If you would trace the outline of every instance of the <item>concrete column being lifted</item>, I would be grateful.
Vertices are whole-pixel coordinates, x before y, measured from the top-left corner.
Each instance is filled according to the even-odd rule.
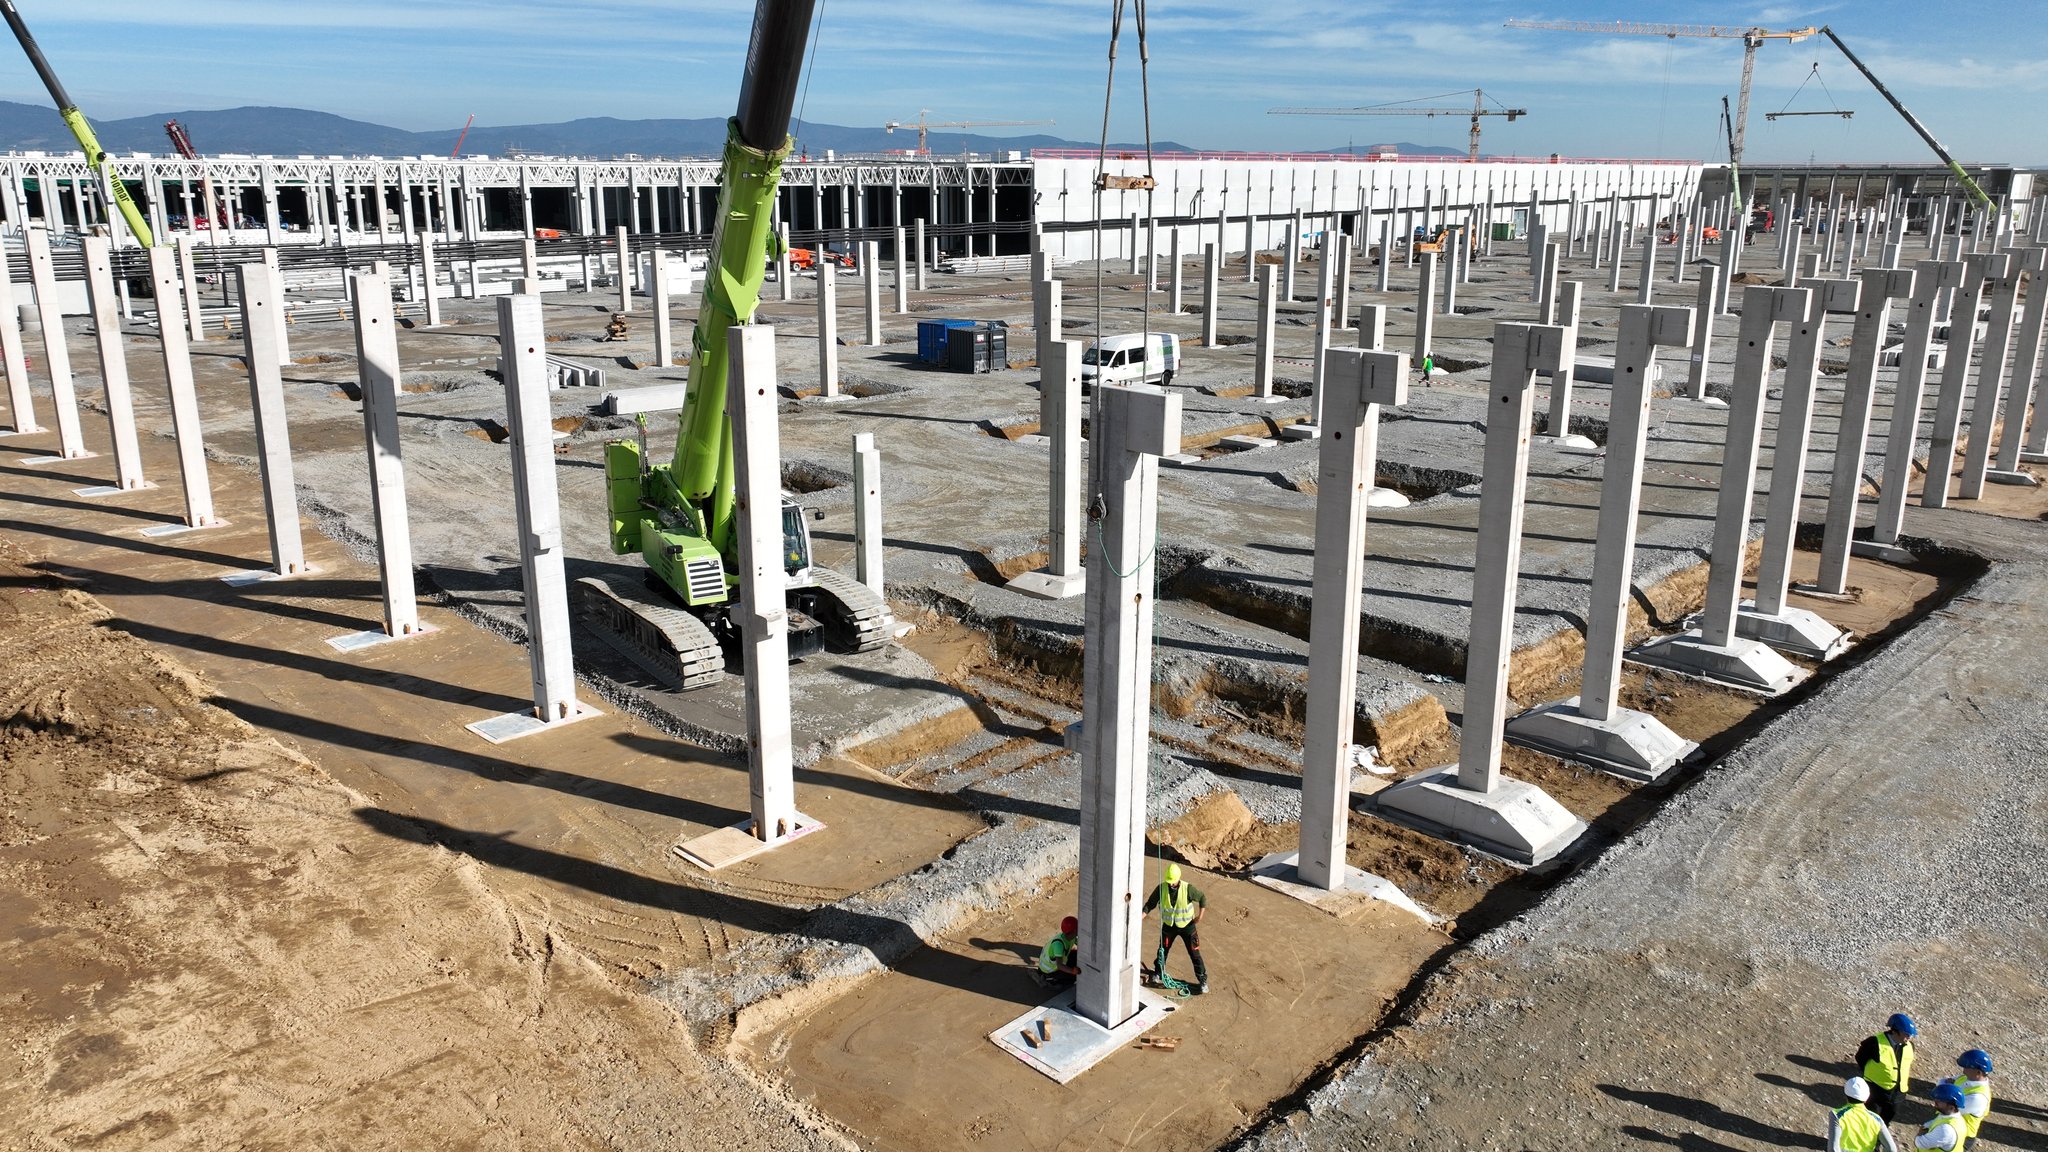
[[[1144,267],[1147,292],[1156,290],[1159,282],[1158,268],[1159,264],[1158,223],[1156,216],[1145,220],[1145,246]]]
[[[1209,244],[1204,246],[1204,276],[1202,292],[1202,326],[1201,337],[1204,348],[1213,348],[1217,346],[1218,330],[1218,282],[1220,278],[1222,261],[1218,244]]]
[[[374,273],[356,273],[356,339],[366,447],[370,466],[373,515],[385,626],[328,640],[331,645],[344,651],[384,642],[404,639],[433,630],[420,620],[417,606],[404,471],[397,416],[397,399],[401,390],[401,371],[388,281]]]
[[[1763,419],[1765,385],[1771,369],[1771,351],[1776,325],[1804,322],[1812,293],[1807,290],[1750,286],[1744,296],[1716,516],[1709,559],[1709,583],[1700,626],[1680,634],[1656,640],[1633,651],[1630,657],[1641,664],[1669,668],[1772,696],[1784,693],[1808,675],[1765,644],[1736,635],[1736,627]]]
[[[1049,450],[1049,481],[1048,564],[1044,570],[1020,574],[1007,584],[1010,589],[1043,599],[1063,599],[1082,594],[1085,582],[1082,564],[1081,420],[1084,410],[1080,381],[1081,342],[1053,338],[1040,347],[1040,433],[1047,438]]]
[[[1277,279],[1278,268],[1267,264],[1259,272],[1259,296],[1254,355],[1254,398],[1270,402],[1273,398],[1274,372],[1274,342],[1278,288]]]
[[[1722,282],[1719,265],[1707,262],[1701,266],[1696,307],[1694,313],[1692,344],[1689,357],[1687,395],[1692,400],[1717,407],[1725,407],[1725,401],[1707,395],[1708,374],[1713,362],[1715,327],[1723,309]]]
[[[1433,310],[1438,266],[1437,253],[1424,252],[1422,256],[1416,311],[1416,331],[1411,356],[1419,371],[1423,370],[1430,359],[1433,341],[1434,314]]]
[[[1991,461],[1994,434],[2000,415],[2000,404],[2006,386],[2020,292],[2027,289],[2029,297],[2038,297],[2043,280],[2044,257],[2048,257],[2048,248],[2007,248],[2002,251],[2012,259],[2011,274],[2002,281],[1992,299],[1992,313],[1971,408],[1969,437],[1958,492],[1959,500],[1981,499]],[[2020,401],[2006,413],[2006,423],[2016,428],[2024,424],[2027,415],[2022,391]],[[2010,473],[2025,480],[2007,479],[2007,483],[2033,484],[2031,473]]]
[[[168,248],[150,248],[148,257],[159,313],[159,333],[186,510],[184,525],[164,525],[143,529],[143,535],[166,535],[187,530],[216,527],[225,524],[214,513],[191,361],[179,301],[179,273],[175,257]]]
[[[1570,432],[1570,418],[1577,367],[1577,341],[1580,322],[1582,286],[1578,281],[1568,281],[1557,287],[1557,299],[1552,310],[1552,321],[1564,330],[1565,336],[1559,343],[1555,360],[1542,366],[1549,374],[1548,409],[1543,440],[1554,447],[1576,451],[1595,451],[1599,446],[1588,437]]]
[[[899,226],[894,229],[894,311],[900,315],[907,314],[909,307],[909,254],[906,249],[906,238],[905,229]],[[823,257],[822,244],[820,258],[815,265],[821,282],[834,271],[833,265]]]
[[[1134,211],[1128,218],[1129,242],[1129,274],[1135,277],[1143,272],[1143,256],[1140,243],[1141,229],[1141,216]],[[969,254],[971,255],[971,237]]]
[[[515,511],[520,550],[533,708],[468,724],[469,729],[494,744],[533,734],[597,714],[577,699],[564,559],[565,553],[556,478],[542,303],[537,293],[500,297],[497,303],[501,370],[505,389]]]
[[[1079,917],[1081,928],[1076,1010],[1097,1024],[1112,1029],[1140,1012],[1138,973],[1141,936],[1152,667],[1152,631],[1158,458],[1180,452],[1181,397],[1156,388],[1098,385],[1097,426],[1090,440],[1100,455],[1101,549],[1085,595],[1084,696],[1081,745]]]
[[[48,233],[43,227],[29,226],[23,232],[36,299],[36,310],[44,353],[44,364],[50,381],[55,422],[59,438],[59,449],[57,455],[31,458],[36,464],[93,457],[97,454],[85,449]]]
[[[1988,294],[2004,301],[2005,315],[2002,322],[1994,306],[1990,335],[1998,337],[1997,354],[2002,359],[2005,339],[2009,334],[2015,260],[2010,253],[1974,253],[1964,257],[1965,273],[1961,287],[1955,292],[1950,311],[1950,333],[1930,441],[1929,455],[1921,493],[1923,507],[1946,507],[1965,395],[1969,385],[1977,337],[1977,318]],[[1999,373],[2004,365],[1993,365],[1988,345],[1985,367]]]
[[[880,490],[881,478],[881,457],[871,433],[857,433],[852,438],[855,513],[854,532],[856,579],[879,597],[884,596],[882,503]]]
[[[4,364],[10,407],[10,430],[0,435],[22,435],[39,433],[46,430],[37,422],[14,284],[5,260],[0,258],[0,364]]]
[[[1881,353],[1888,332],[1892,300],[1907,300],[1915,296],[1915,272],[1908,270],[1866,268],[1860,275],[1861,285],[1835,445],[1821,551],[1815,589],[1823,595],[1841,596],[1847,594],[1847,574],[1863,478],[1863,470]],[[1923,345],[1920,370],[1924,373],[1925,353]],[[1913,388],[1916,407],[1919,389]],[[1901,362],[1902,384],[1906,368]]]
[[[821,399],[832,400],[841,397],[838,357],[836,270],[833,265],[821,266],[816,299],[818,334],[819,386]]]
[[[1658,346],[1683,347],[1691,340],[1692,312],[1683,308],[1634,305],[1621,308],[1606,456],[1602,478],[1580,695],[1522,713],[1505,726],[1507,740],[1636,780],[1656,780],[1696,751],[1698,744],[1681,738],[1655,717],[1619,706],[1620,678],[1628,630],[1634,555],[1652,395],[1650,372]]]
[[[871,347],[883,344],[881,306],[879,244],[870,241],[862,243],[860,265],[864,283],[864,303],[866,318],[866,344]]]
[[[1395,820],[1416,824],[1529,865],[1544,863],[1573,842],[1586,826],[1537,786],[1500,775],[1514,626],[1516,577],[1519,567],[1534,383],[1539,367],[1555,360],[1564,334],[1559,327],[1504,323],[1495,328],[1469,640],[1466,661],[1465,703],[1458,765],[1415,775],[1376,794],[1377,807]]]
[[[258,462],[272,561],[269,570],[233,574],[222,579],[235,585],[296,576],[312,571],[305,557],[299,515],[282,376],[271,315],[283,306],[280,273],[266,264],[243,264],[236,268]]]
[[[1852,552],[1888,559],[1908,558],[1896,548],[1900,536],[1929,368],[1933,333],[1942,298],[1962,285],[1967,270],[1960,261],[1926,261],[1916,264],[1913,296],[1908,310],[1905,339],[1900,348],[1899,376],[1894,388],[1884,456],[1884,470],[1870,543],[1852,545]]]
[[[111,241],[106,237],[86,236],[83,243],[92,316],[104,390],[116,476],[114,484],[108,487],[91,487],[74,490],[80,496],[100,496],[152,487],[144,478],[118,308],[118,299],[111,267]]]
[[[1326,423],[1319,447],[1312,584],[1308,692],[1305,718],[1299,850],[1294,859],[1270,862],[1295,864],[1299,882],[1328,892],[1365,884],[1362,873],[1346,863],[1352,773],[1355,759],[1356,685],[1363,578],[1363,551],[1369,492],[1376,474],[1377,431],[1380,407],[1406,402],[1410,366],[1405,354],[1326,348],[1322,375],[1328,394],[1322,414]]]
[[[1792,560],[1803,492],[1814,401],[1828,314],[1856,314],[1861,285],[1855,280],[1815,279],[1806,286],[1813,292],[1808,314],[1794,329],[1788,348],[1766,509],[1761,557],[1756,578],[1757,590],[1753,606],[1738,610],[1737,635],[1766,643],[1777,650],[1823,662],[1840,654],[1849,645],[1850,637],[1815,613],[1787,604]]]

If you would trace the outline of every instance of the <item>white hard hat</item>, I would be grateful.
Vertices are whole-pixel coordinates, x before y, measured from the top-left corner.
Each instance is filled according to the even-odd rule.
[[[1860,1076],[1850,1078],[1845,1082],[1844,1089],[1845,1096],[1853,1101],[1864,1102],[1870,1098],[1870,1088],[1866,1081]]]

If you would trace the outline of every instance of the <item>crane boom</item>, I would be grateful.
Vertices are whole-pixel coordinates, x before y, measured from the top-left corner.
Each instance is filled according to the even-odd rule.
[[[922,155],[929,154],[927,143],[929,130],[933,128],[956,128],[1034,126],[1052,125],[1057,122],[1049,119],[1037,120],[997,120],[946,122],[929,122],[926,117],[929,110],[921,110],[916,122],[902,121],[889,121],[883,125],[885,132],[892,133],[899,128],[916,127],[918,134],[918,153]]]
[[[1474,89],[1475,98],[1473,108],[1378,106],[1367,106],[1347,108],[1277,108],[1268,110],[1268,114],[1280,115],[1329,116],[1470,116],[1471,120],[1468,160],[1476,163],[1480,157],[1480,118],[1484,116],[1504,116],[1509,122],[1529,114],[1527,109],[1517,108],[1486,109],[1483,105],[1483,89]]]
[[[11,0],[0,0],[0,17],[4,17],[57,107],[61,118],[78,141],[89,166],[104,177],[112,197],[138,243],[144,247],[154,246],[153,234],[124,183],[119,177],[86,118],[71,99],[29,32]]]
[[[1987,194],[1932,134],[1849,48],[1827,25],[1819,29],[1862,74],[1942,160],[1976,203],[1987,212],[1995,211],[1995,205]]]

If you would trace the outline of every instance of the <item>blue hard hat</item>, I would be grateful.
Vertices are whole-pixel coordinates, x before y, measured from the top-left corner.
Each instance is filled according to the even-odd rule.
[[[1894,1013],[1889,1018],[1886,1025],[1887,1029],[1896,1031],[1909,1038],[1917,1035],[1917,1027],[1911,1017],[1904,1013]]]
[[[1961,1090],[1952,1084],[1943,1083],[1935,1087],[1930,1094],[1935,1102],[1945,1104],[1958,1109],[1962,1109],[1964,1102],[1964,1096]]]
[[[1971,1049],[1962,1053],[1957,1060],[1958,1067],[1986,1074],[1993,1073],[1993,1062],[1988,1053],[1980,1049]]]

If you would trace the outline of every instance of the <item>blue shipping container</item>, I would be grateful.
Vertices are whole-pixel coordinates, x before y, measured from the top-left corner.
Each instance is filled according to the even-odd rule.
[[[955,328],[971,328],[977,323],[973,320],[959,319],[926,319],[917,321],[918,358],[921,362],[933,364],[946,364],[948,357],[948,332]]]

